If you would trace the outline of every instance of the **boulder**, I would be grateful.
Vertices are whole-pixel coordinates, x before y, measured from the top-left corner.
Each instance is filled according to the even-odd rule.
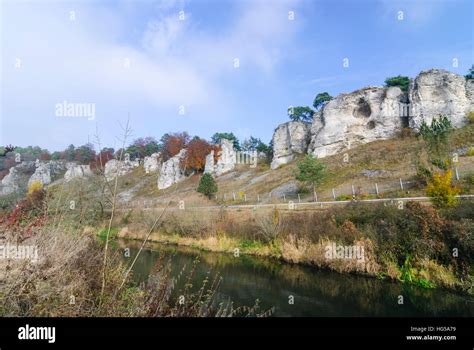
[[[144,157],[144,164],[143,162],[145,172],[146,174],[153,173],[159,171],[160,167],[160,165],[161,153],[157,152],[159,153],[155,153],[148,157]]]
[[[109,181],[115,178],[115,176],[122,176],[132,171],[132,170],[140,165],[139,160],[132,161],[127,159],[121,161],[116,159],[110,159],[105,165],[104,174],[107,180]]]
[[[418,129],[424,119],[430,125],[432,118],[441,115],[447,115],[454,127],[462,127],[466,122],[466,114],[470,111],[474,110],[473,106],[474,102],[473,96],[474,84],[472,80],[466,80],[465,77],[440,69],[433,69],[426,71],[422,71],[411,83],[409,93],[409,97],[411,108],[410,128]]]
[[[165,189],[169,187],[178,182],[182,181],[185,177],[184,171],[181,167],[181,160],[186,154],[186,150],[182,149],[180,152],[162,164],[157,184],[159,189]]]
[[[90,167],[90,165],[83,165],[77,164],[73,162],[70,162],[66,164],[67,170],[64,176],[64,181],[68,182],[76,178],[82,178],[94,175]]]
[[[271,168],[274,169],[293,160],[296,154],[306,153],[310,139],[310,134],[311,124],[309,123],[298,121],[291,121],[280,125],[276,128],[272,138],[273,148],[273,159],[271,163]]]

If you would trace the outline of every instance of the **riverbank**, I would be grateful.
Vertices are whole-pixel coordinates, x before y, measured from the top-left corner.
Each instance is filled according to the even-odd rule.
[[[149,241],[191,247],[202,250],[231,254],[235,256],[248,255],[273,258],[290,263],[313,266],[338,272],[356,274],[412,284],[427,288],[443,288],[464,293],[472,293],[471,255],[472,251],[472,201],[464,201],[451,210],[442,211],[416,203],[409,203],[402,211],[394,206],[371,206],[351,205],[344,208],[336,208],[325,212],[285,213],[273,210],[248,213],[222,211],[218,213],[167,212],[159,228],[150,233]],[[148,233],[147,226],[142,223],[150,221],[147,213],[130,211],[116,221],[114,233],[115,237],[142,241]]]
[[[195,277],[190,281],[177,278],[176,283],[178,288],[186,283],[199,284],[211,273],[222,277],[219,290],[218,302],[232,301],[236,307],[243,305],[253,305],[257,299],[262,310],[273,309],[272,316],[280,317],[431,317],[439,315],[465,317],[472,317],[474,313],[474,306],[472,297],[440,289],[427,289],[389,281],[348,274],[343,274],[324,269],[317,269],[299,264],[290,264],[279,260],[249,255],[241,255],[237,258],[231,253],[219,253],[191,247],[172,244],[147,243],[140,254],[133,270],[133,279],[139,282],[146,281],[154,266],[161,259],[169,260],[173,268],[172,275],[179,276],[181,270],[189,266],[195,266]],[[124,261],[129,263],[136,255],[142,244],[139,240],[118,239],[112,244]],[[402,306],[397,303],[401,294],[405,300]],[[123,251],[129,251],[130,255],[124,255]],[[199,262],[195,265],[196,258]]]

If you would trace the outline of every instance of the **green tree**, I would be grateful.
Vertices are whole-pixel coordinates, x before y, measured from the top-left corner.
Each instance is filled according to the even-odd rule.
[[[298,121],[311,122],[313,118],[314,112],[310,107],[306,106],[298,106],[296,107],[289,107],[288,110],[288,115],[292,121]]]
[[[233,142],[233,146],[235,150],[240,151],[241,149],[240,143],[237,137],[231,132],[230,133],[224,132],[216,132],[211,138],[211,142],[215,144],[219,144],[222,139],[226,139],[231,141]]]
[[[96,155],[93,144],[89,143],[87,143],[77,148],[76,147],[74,160],[75,160],[82,164],[89,164],[94,160]]]
[[[400,87],[400,89],[404,92],[408,92],[410,81],[409,77],[399,75],[395,77],[390,77],[385,80],[385,86],[389,87],[396,86]]]
[[[469,69],[469,73],[465,76],[466,80],[473,80],[474,78],[474,65],[471,65],[471,68]]]
[[[56,151],[52,153],[51,156],[51,160],[60,160],[61,158],[61,152]]]
[[[297,162],[298,171],[295,176],[296,180],[303,182],[307,184],[311,185],[313,192],[313,199],[316,200],[315,195],[315,187],[322,182],[326,175],[325,170],[325,165],[320,162],[318,158],[308,154],[301,160]]]
[[[321,109],[323,106],[333,98],[329,93],[325,92],[321,93],[318,93],[315,98],[313,102],[313,107],[317,110]]]
[[[139,158],[143,158],[147,156],[151,156],[152,154],[158,152],[162,146],[152,137],[147,137],[145,138],[139,138],[134,141],[126,150],[132,160]]]
[[[198,187],[197,191],[200,193],[205,194],[203,195],[207,196],[210,200],[214,194],[218,192],[218,187],[214,179],[210,174],[206,173],[201,177]]]
[[[72,144],[68,146],[68,147],[64,152],[64,159],[67,161],[74,161],[75,159],[75,152],[76,150],[74,145]]]
[[[430,127],[424,120],[420,126],[420,133],[424,141],[427,143],[430,154],[438,158],[443,156],[446,150],[450,135],[453,129],[452,125],[449,119],[445,116],[439,116],[439,118],[434,117],[431,122]]]

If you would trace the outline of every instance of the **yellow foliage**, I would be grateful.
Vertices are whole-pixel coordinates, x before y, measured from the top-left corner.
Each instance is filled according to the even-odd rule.
[[[456,197],[459,193],[460,189],[452,184],[452,170],[449,170],[443,173],[435,173],[429,181],[426,190],[427,195],[431,197],[434,204],[440,207],[449,207],[455,205],[457,201]]]
[[[467,150],[466,155],[469,156],[474,156],[474,147],[471,147]]]
[[[280,215],[279,211],[275,208],[273,212],[273,223],[274,225],[278,225],[280,222]]]
[[[474,124],[474,111],[472,111],[468,113],[467,116],[468,121],[470,124]]]
[[[35,192],[39,191],[43,189],[43,185],[41,181],[37,180],[33,180],[29,186],[28,191],[28,195],[32,195]]]

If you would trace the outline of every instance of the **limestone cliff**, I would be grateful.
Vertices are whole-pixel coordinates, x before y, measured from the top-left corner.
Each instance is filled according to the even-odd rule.
[[[282,124],[276,128],[273,137],[273,154],[272,169],[293,160],[296,154],[305,152],[320,157],[330,156],[352,147],[377,140],[392,138],[405,126],[417,130],[424,119],[429,124],[434,116],[445,115],[450,119],[454,127],[461,127],[467,122],[466,116],[468,112],[474,110],[474,82],[466,79],[462,76],[440,69],[432,69],[420,73],[416,78],[412,80],[407,93],[403,93],[398,87],[367,87],[352,92],[338,95],[314,115],[313,122],[309,130],[309,144],[305,150],[306,129],[301,122],[290,122]]]

